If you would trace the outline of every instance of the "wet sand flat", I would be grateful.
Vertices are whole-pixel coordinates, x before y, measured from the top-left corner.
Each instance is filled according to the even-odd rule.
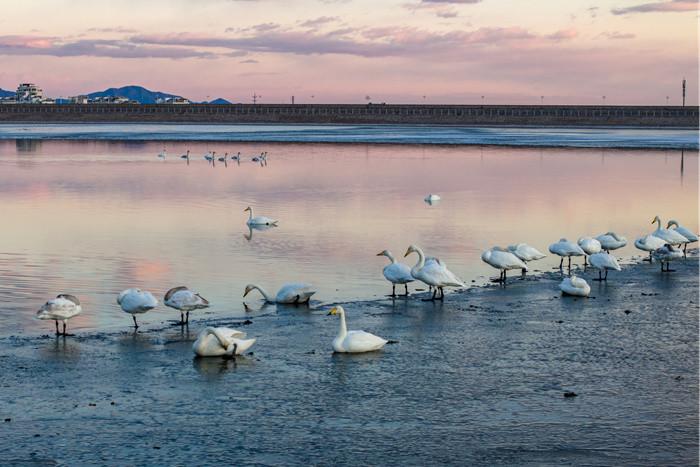
[[[497,286],[479,287],[448,295],[444,303],[423,302],[418,298],[345,303],[350,329],[364,329],[397,342],[376,353],[352,356],[331,354],[330,344],[337,331],[337,317],[326,316],[327,306],[306,308],[267,307],[250,312],[250,323],[199,314],[185,331],[164,321],[136,334],[126,328],[121,332],[82,332],[64,339],[51,336],[0,337],[0,464],[5,465],[331,465],[436,465],[696,465],[698,459],[698,261],[696,251],[693,258],[673,264],[676,272],[662,275],[657,264],[627,265],[621,273],[610,272],[608,284],[592,283],[592,299],[560,297],[556,271],[525,280],[513,279],[505,289]],[[192,358],[191,343],[200,329],[211,324],[241,327],[258,340],[253,354],[231,361]],[[597,274],[590,271],[582,274],[588,281]],[[232,313],[242,306],[231,301]]]

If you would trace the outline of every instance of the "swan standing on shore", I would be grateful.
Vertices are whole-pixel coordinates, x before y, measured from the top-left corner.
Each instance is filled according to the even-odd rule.
[[[607,281],[608,270],[622,271],[615,257],[605,252],[599,252],[601,253],[596,253],[590,256],[589,260],[592,267],[599,270],[599,279],[592,279],[595,281]],[[605,271],[605,277],[602,276],[602,271]]]
[[[589,256],[593,254],[599,253],[602,249],[601,243],[596,239],[589,237],[580,237],[577,243],[580,248]],[[587,263],[587,259],[584,255],[584,267]]]
[[[581,247],[574,243],[569,241],[565,238],[561,238],[559,241],[549,246],[549,251],[553,254],[560,256],[561,258],[559,269],[562,269],[563,265],[563,261],[565,257],[568,257],[568,265],[569,273],[571,270],[571,256],[584,256],[585,252],[581,248]]]
[[[177,309],[181,314],[181,320],[179,324],[184,325],[189,323],[189,313],[194,310],[207,308],[210,304],[208,300],[205,299],[198,294],[193,292],[184,286],[178,286],[167,291],[164,297],[164,304],[171,308]],[[186,317],[185,319],[184,313],[186,313]]]
[[[249,211],[249,218],[246,225],[260,225],[277,226],[279,221],[263,216],[258,216],[254,217],[253,213],[253,209],[249,206],[243,212]]]
[[[405,286],[405,296],[409,295],[407,284],[415,280],[412,276],[410,267],[397,261],[390,251],[386,250],[382,251],[375,256],[385,256],[390,260],[390,264],[383,268],[383,275],[388,281],[392,283],[392,297],[396,296],[395,288],[397,284]]]
[[[241,355],[250,348],[256,341],[256,339],[246,339],[246,333],[235,329],[223,327],[208,327],[200,332],[192,347],[197,357],[222,357],[235,358],[236,355]]]
[[[651,234],[660,238],[670,245],[680,245],[686,243],[688,243],[688,239],[680,233],[675,230],[665,229],[661,227],[662,223],[658,215],[650,222],[653,224],[658,222],[658,228]]]
[[[82,311],[81,304],[77,297],[69,294],[59,294],[56,298],[48,301],[38,310],[36,318],[42,320],[54,320],[55,322],[57,336],[61,335],[66,336],[66,329],[67,321],[75,316],[79,315]],[[63,332],[59,333],[59,321],[63,322]]]
[[[599,235],[596,239],[600,242],[602,249],[607,252],[621,248],[627,245],[627,240],[625,237],[617,235],[615,232],[609,232]]]
[[[157,300],[149,291],[142,291],[136,288],[129,288],[120,293],[117,298],[117,302],[123,311],[132,315],[135,330],[139,328],[135,315],[145,313],[159,305]]]
[[[640,250],[644,251],[649,252],[649,258],[643,260],[652,262],[652,253],[666,244],[664,240],[652,234],[647,235],[636,239],[634,243],[635,247]]]
[[[465,283],[450,271],[447,268],[446,264],[436,258],[432,261],[426,261],[423,251],[418,247],[414,245],[410,245],[404,256],[405,257],[412,253],[418,254],[418,261],[411,270],[411,274],[413,278],[417,279],[434,288],[431,300],[444,299],[444,287],[466,287]],[[440,294],[438,298],[437,294],[438,290]]]
[[[499,270],[500,274],[499,279],[493,281],[502,283],[505,287],[506,283],[507,270],[514,269],[519,269],[527,271],[527,265],[519,258],[514,254],[509,251],[497,246],[483,252],[481,256],[482,261]]]
[[[545,255],[535,248],[525,243],[520,243],[518,244],[509,246],[508,250],[525,263],[542,259],[546,257]],[[522,276],[525,276],[527,269],[522,269]]]
[[[266,302],[274,304],[297,304],[308,303],[316,291],[310,284],[300,283],[287,283],[280,288],[275,297],[270,296],[261,286],[253,284],[246,285],[243,297],[253,290],[258,290],[264,298]]]
[[[664,246],[658,249],[653,252],[653,257],[658,260],[661,264],[661,272],[674,272],[675,270],[670,270],[670,262],[676,260],[681,259],[683,255],[682,251],[676,248],[670,244],[665,244]],[[664,263],[666,263],[666,268],[664,271]]]
[[[683,256],[687,258],[687,251],[686,253],[688,243],[693,243],[698,241],[698,235],[697,235],[688,229],[682,226],[680,226],[678,222],[674,220],[669,220],[667,225],[667,229],[670,229],[672,225],[676,227],[671,230],[676,232],[684,236],[688,241],[684,243],[683,250]]]
[[[559,287],[563,294],[566,295],[584,297],[588,297],[591,291],[590,287],[584,279],[573,275],[569,277],[565,277],[559,285]]]
[[[340,315],[340,323],[339,332],[337,336],[333,341],[332,345],[335,352],[342,353],[361,353],[375,351],[381,349],[388,341],[376,335],[360,330],[354,330],[348,331],[346,325],[345,312],[342,306],[336,306],[329,311],[328,315]]]

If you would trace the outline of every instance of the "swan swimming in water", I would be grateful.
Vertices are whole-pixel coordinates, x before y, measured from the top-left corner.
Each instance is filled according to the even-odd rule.
[[[208,327],[200,332],[192,348],[197,357],[224,357],[235,358],[236,355],[240,355],[252,347],[257,339],[246,339],[246,333],[235,329],[223,327]]]
[[[120,293],[117,298],[117,302],[123,311],[132,315],[135,330],[139,328],[135,315],[145,313],[159,305],[157,300],[149,291],[142,291],[137,288],[129,288]]]
[[[589,261],[592,267],[599,270],[599,278],[592,280],[603,281],[607,281],[608,270],[622,271],[615,257],[605,252],[600,252],[594,254],[589,257]],[[602,275],[602,271],[605,271],[605,276]]]
[[[563,259],[568,256],[568,268],[570,273],[571,267],[571,256],[584,256],[585,252],[581,248],[581,247],[574,243],[569,241],[565,238],[561,238],[559,241],[549,246],[549,251],[553,254],[560,256],[561,258],[559,269],[562,269],[563,265]]]
[[[383,268],[383,275],[388,281],[392,283],[392,297],[396,296],[395,288],[397,284],[405,286],[405,296],[409,295],[407,284],[414,281],[410,267],[402,263],[398,262],[389,250],[384,250],[375,256],[385,256],[390,260],[390,264]]]
[[[535,248],[525,243],[518,243],[520,244],[512,245],[508,246],[508,250],[521,260],[526,264],[531,261],[536,261],[542,259],[547,256],[545,255]],[[522,275],[524,276],[528,269],[522,269]]]
[[[495,268],[500,270],[500,275],[497,282],[503,283],[505,287],[506,281],[507,270],[514,269],[519,269],[527,271],[527,265],[513,253],[500,247],[494,247],[489,250],[483,252],[481,256],[481,260]]]
[[[649,252],[649,258],[643,261],[652,261],[652,253],[666,244],[664,240],[652,234],[648,234],[648,235],[638,238],[635,240],[634,244],[637,249],[644,251]]]
[[[208,300],[193,292],[184,286],[180,286],[168,290],[164,297],[164,304],[169,307],[179,310],[181,314],[181,320],[179,324],[183,325],[188,324],[190,311],[207,308],[210,304]],[[186,313],[186,320],[184,314],[184,313]]]
[[[442,300],[444,297],[444,287],[464,287],[467,285],[453,273],[447,269],[447,265],[435,257],[432,261],[426,261],[423,251],[418,247],[414,245],[410,245],[404,256],[405,257],[412,253],[418,254],[418,261],[411,270],[411,276],[434,288],[432,298],[432,300]],[[441,293],[437,297],[437,291]]]
[[[332,345],[335,352],[342,353],[360,353],[376,351],[382,348],[388,341],[376,335],[360,330],[354,330],[348,331],[346,325],[345,312],[342,306],[336,306],[329,311],[328,315],[340,315],[340,326],[338,335],[333,341]]]
[[[164,160],[166,159],[167,155],[166,149],[164,147],[163,149],[157,156],[159,159]]]
[[[590,287],[584,279],[576,276],[577,275],[572,275],[572,276],[564,278],[560,284],[559,287],[563,294],[566,295],[584,297],[588,297],[591,291]]]
[[[48,301],[38,310],[36,317],[41,320],[54,320],[55,322],[57,336],[61,335],[66,336],[66,329],[67,321],[75,316],[79,315],[82,311],[81,305],[78,298],[69,294],[59,294],[56,298]],[[59,333],[59,328],[58,321],[62,321],[63,325],[63,332]]]
[[[601,243],[596,239],[589,237],[580,237],[577,243],[580,248],[589,256],[596,253],[599,253],[602,249]],[[587,259],[584,255],[584,265],[588,264],[587,263]]]
[[[688,239],[680,233],[675,230],[665,229],[661,227],[661,221],[658,215],[652,220],[652,223],[658,223],[658,228],[651,234],[660,238],[670,245],[680,245],[688,242]]]
[[[428,194],[424,199],[424,201],[430,204],[437,202],[441,200],[441,198],[439,195],[430,193],[432,194]]]
[[[253,290],[258,290],[263,296],[267,303],[286,304],[299,304],[308,303],[316,291],[310,284],[300,283],[287,283],[280,288],[275,297],[273,297],[266,292],[262,287],[254,284],[248,284],[245,288],[243,297]]]
[[[697,235],[688,229],[684,227],[679,225],[679,223],[675,220],[669,220],[667,225],[667,229],[671,229],[671,226],[675,226],[675,228],[670,230],[672,230],[679,233],[687,239],[688,241],[684,243],[683,249],[683,253],[684,257],[687,257],[687,251],[686,253],[688,243],[693,243],[698,241],[698,235]]]
[[[621,248],[627,245],[627,240],[625,237],[617,235],[615,232],[609,232],[599,235],[596,239],[600,242],[602,249],[607,252]]]
[[[665,244],[664,246],[658,249],[653,252],[653,257],[658,260],[661,264],[661,272],[674,272],[675,270],[670,270],[670,261],[681,259],[683,255],[682,251],[669,244]],[[666,268],[664,271],[664,263],[666,263]]]
[[[249,218],[246,223],[249,225],[260,225],[277,226],[279,221],[263,216],[258,216],[254,217],[253,213],[253,209],[249,206],[243,212],[249,211]]]

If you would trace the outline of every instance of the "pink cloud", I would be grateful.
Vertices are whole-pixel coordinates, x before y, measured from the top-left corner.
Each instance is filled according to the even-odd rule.
[[[660,12],[678,12],[697,11],[698,7],[698,4],[696,0],[666,0],[668,1],[663,1],[641,4],[629,7],[613,9],[610,11],[615,15],[621,15],[637,13]]]

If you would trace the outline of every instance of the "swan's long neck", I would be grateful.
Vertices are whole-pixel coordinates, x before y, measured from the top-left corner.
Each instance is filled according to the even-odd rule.
[[[265,289],[260,286],[256,285],[252,286],[259,291],[262,294],[266,301],[270,302],[274,302],[275,300],[269,295]]]
[[[657,215],[655,222],[656,224],[657,222],[658,226],[657,230],[661,230],[661,221],[659,217]]]
[[[425,262],[424,254],[422,250],[419,248],[415,248],[415,251],[418,256],[418,260],[413,269],[420,269],[424,266]]]
[[[253,217],[253,211],[251,207],[249,210],[249,219],[250,221]]]
[[[214,335],[217,339],[222,347],[227,348],[230,344],[229,340],[216,328],[208,327],[204,330],[208,333],[206,334]]]
[[[396,259],[395,258],[391,252],[386,252],[385,255],[391,262],[392,263],[396,263]]]
[[[345,315],[344,311],[340,311],[339,314],[340,314],[340,318],[339,337],[344,338],[347,334],[347,329]]]

